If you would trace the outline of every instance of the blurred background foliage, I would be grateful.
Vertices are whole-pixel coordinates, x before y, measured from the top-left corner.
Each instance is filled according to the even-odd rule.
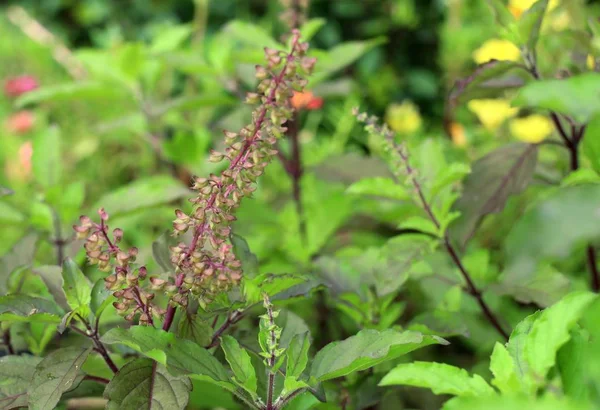
[[[253,66],[263,60],[262,46],[275,46],[286,32],[279,0],[21,0],[4,2],[0,14],[0,77],[6,85],[0,100],[0,188],[13,193],[0,199],[0,254],[6,253],[26,232],[35,231],[40,237],[36,260],[45,265],[54,261],[57,241],[66,241],[64,252],[84,263],[79,244],[67,242],[78,216],[104,206],[111,215],[111,225],[124,229],[126,242],[141,248],[139,259],[153,269],[150,252],[152,242],[171,227],[175,202],[184,208],[191,176],[219,171],[207,158],[210,148],[220,148],[223,129],[238,130],[249,121],[250,108],[243,104],[245,92],[254,88]],[[410,278],[422,279],[420,286],[402,288],[415,297],[391,303],[409,275],[389,259],[396,244],[387,241],[398,234],[398,221],[417,213],[413,205],[346,194],[347,187],[361,178],[390,176],[385,164],[375,156],[377,148],[356,123],[351,111],[354,106],[379,116],[409,144],[423,175],[441,177],[445,164],[472,161],[511,141],[536,143],[553,137],[549,119],[530,110],[511,107],[509,99],[484,97],[454,106],[447,99],[456,81],[471,74],[477,65],[493,58],[518,60],[518,49],[498,37],[498,28],[485,0],[311,0],[308,24],[302,28],[319,63],[307,94],[293,103],[299,108],[300,138],[305,172],[301,182],[308,243],[302,243],[298,213],[292,197],[292,183],[281,162],[272,162],[253,200],[243,202],[236,228],[259,258],[261,273],[293,272],[313,262],[340,302],[335,304],[342,325],[314,332],[318,345],[353,334],[362,327],[392,326],[406,312],[419,314],[417,328],[425,323],[439,333],[471,335],[444,349],[449,360],[478,370],[495,340],[471,299],[461,297],[460,285],[431,280],[432,276],[453,277],[456,272],[438,252],[414,268]],[[508,201],[505,209],[484,222],[467,260],[481,284],[493,283],[502,269],[502,242],[530,199],[559,181],[569,162],[558,150],[541,150],[532,188]],[[589,62],[576,34],[590,15],[599,15],[600,6],[583,0],[553,1],[543,31],[550,34],[540,41],[542,71],[555,68],[574,56],[560,51],[570,45],[582,68]],[[534,308],[528,304],[504,303],[497,294],[490,297],[507,322],[515,323]],[[565,294],[565,278],[549,268],[553,288],[534,301],[543,308]],[[563,271],[573,272],[574,282],[585,284],[585,268],[578,256],[561,261]],[[7,92],[8,81],[23,76],[35,80],[35,90],[17,95]],[[423,408],[437,408],[440,399],[414,390],[410,397]],[[324,325],[311,319],[307,300],[296,302],[293,310],[314,328]],[[510,0],[511,12],[516,16],[533,3],[527,0]],[[354,379],[367,398],[378,395],[376,386]],[[235,409],[228,395],[215,394],[214,402]],[[396,396],[390,394],[388,408],[400,408]],[[532,293],[549,283],[537,278]],[[282,140],[281,150],[287,154],[294,149]],[[500,289],[497,293],[515,295],[516,290]],[[462,354],[475,350],[475,358]],[[85,272],[96,279],[99,272]]]

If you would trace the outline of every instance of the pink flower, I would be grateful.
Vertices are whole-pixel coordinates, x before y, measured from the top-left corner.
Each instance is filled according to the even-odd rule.
[[[28,75],[24,75],[11,78],[6,81],[4,85],[4,91],[7,96],[12,97],[17,97],[23,94],[38,88],[39,85],[35,77]]]

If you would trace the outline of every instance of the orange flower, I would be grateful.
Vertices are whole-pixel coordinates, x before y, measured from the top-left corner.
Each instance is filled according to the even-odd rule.
[[[323,98],[315,96],[311,91],[299,92],[295,91],[291,99],[291,103],[293,107],[297,110],[305,109],[308,110],[315,110],[320,109],[323,105]]]
[[[9,116],[5,124],[7,131],[14,134],[24,134],[31,130],[34,124],[34,120],[35,118],[32,112],[24,110],[25,111],[20,111]]]
[[[467,140],[464,127],[460,123],[452,122],[449,127],[450,134],[453,142],[456,146],[463,147],[467,145]]]

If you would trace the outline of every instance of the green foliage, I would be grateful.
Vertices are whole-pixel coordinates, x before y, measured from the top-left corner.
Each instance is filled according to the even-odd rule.
[[[0,99],[0,383],[0,408],[77,408],[76,399],[103,399],[107,408],[307,410],[314,409],[594,409],[600,407],[599,248],[600,161],[598,87],[600,60],[600,7],[584,0],[552,1],[488,0],[484,1],[348,0],[335,2],[271,0],[249,2],[213,1],[132,2],[126,7],[116,0],[38,2],[21,0],[0,9],[2,95]],[[310,45],[307,52],[294,41],[293,26]]]

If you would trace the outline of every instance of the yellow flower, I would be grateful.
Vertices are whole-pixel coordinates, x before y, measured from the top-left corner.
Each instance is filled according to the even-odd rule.
[[[417,106],[410,101],[406,101],[401,104],[392,104],[387,108],[386,115],[386,121],[392,130],[396,131],[396,132],[408,134],[416,132],[422,125],[422,120]]]
[[[509,124],[511,134],[518,139],[524,142],[531,143],[538,143],[542,141],[546,138],[553,132],[554,128],[552,121],[548,118],[546,116],[533,114],[527,117],[514,119]]]
[[[480,121],[484,126],[487,129],[494,132],[505,120],[513,116],[518,112],[517,108],[511,106],[509,100],[495,99],[483,99],[481,100],[473,100],[469,101],[468,106],[469,110],[476,114]]]
[[[536,0],[510,0],[508,6],[511,12],[517,19],[521,17],[521,15],[533,5],[538,1]],[[558,6],[561,0],[550,0],[547,10],[552,10]]]
[[[588,69],[593,70],[595,70],[596,64],[595,59],[593,55],[589,54],[587,57],[586,64]]]
[[[473,60],[479,64],[483,64],[493,59],[513,61],[518,61],[520,57],[520,52],[517,46],[506,40],[492,39],[487,41],[478,49],[473,54]]]

